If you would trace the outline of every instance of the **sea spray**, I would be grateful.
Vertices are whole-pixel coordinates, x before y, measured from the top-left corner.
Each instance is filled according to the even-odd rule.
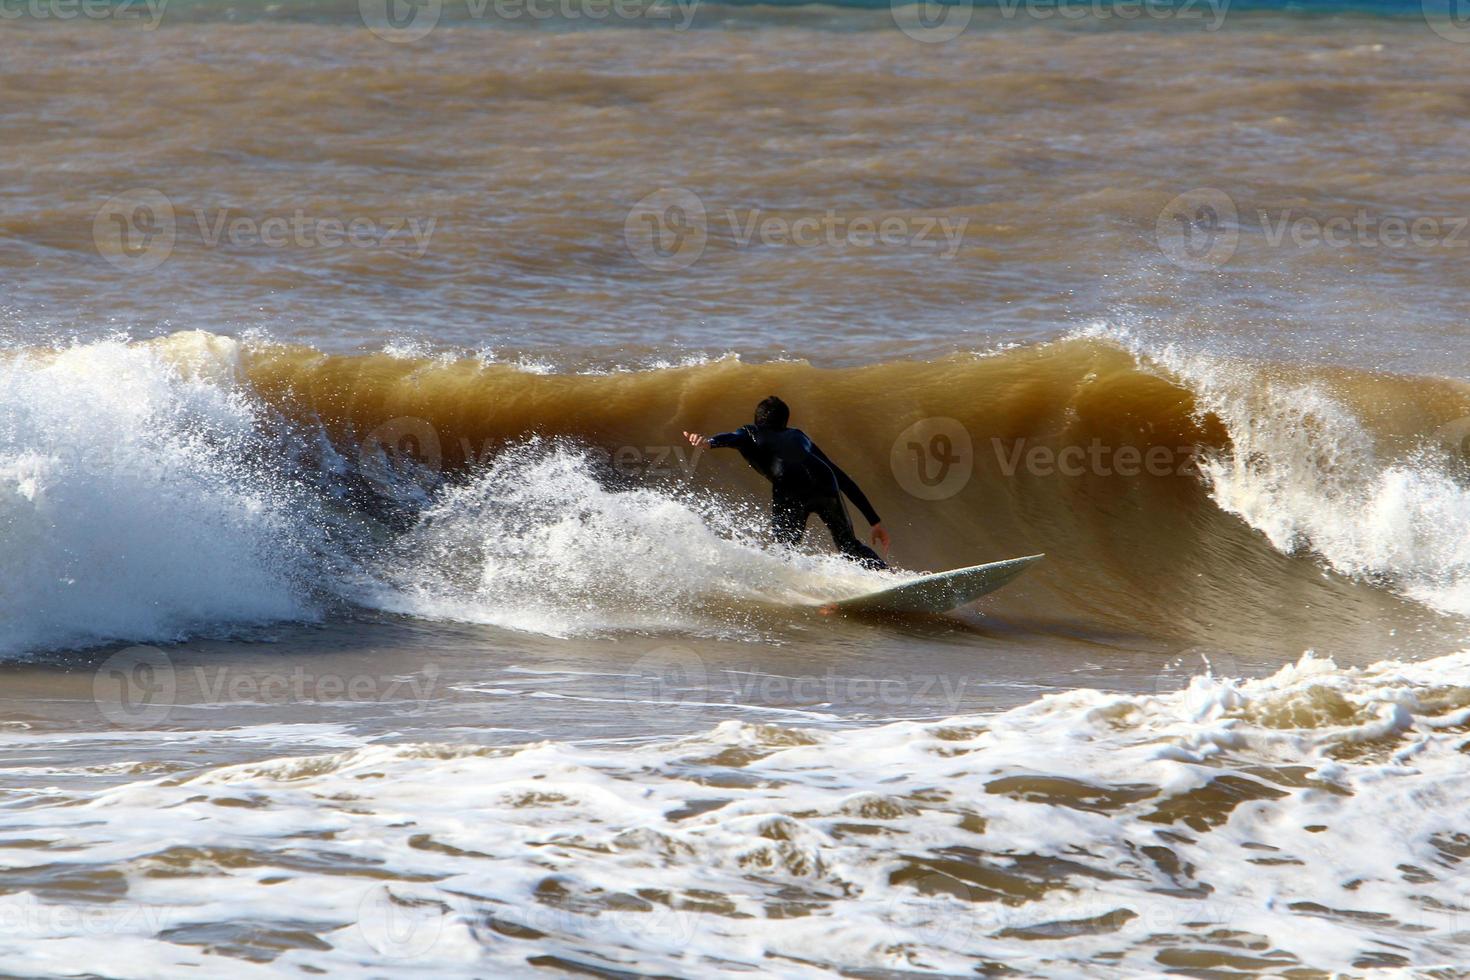
[[[257,410],[243,393],[207,377],[188,378],[150,349],[107,341],[44,355],[14,355],[0,363],[0,522],[6,540],[0,555],[0,654],[99,644],[110,640],[167,641],[193,633],[316,615],[311,597],[313,530],[270,474],[250,461],[258,445]]]
[[[616,487],[616,480],[601,470],[597,454],[564,442],[535,440],[500,452],[467,481],[448,488],[397,543],[386,562],[383,585],[370,600],[385,609],[429,617],[488,623],[560,636],[617,629],[686,629],[719,631],[739,627],[741,605],[811,604],[837,595],[858,593],[890,577],[865,571],[837,557],[772,547],[763,539],[764,515],[757,509],[732,506],[706,496],[650,487]]]
[[[1445,454],[1446,447],[1434,445],[1432,430],[1404,441],[1415,448],[1403,453],[1389,450],[1354,409],[1319,380],[1271,377],[1262,365],[1189,353],[1175,344],[1148,344],[1127,330],[1101,326],[1082,335],[1121,344],[1146,364],[1155,363],[1195,391],[1198,412],[1220,418],[1230,435],[1229,449],[1205,453],[1198,465],[1215,503],[1262,533],[1279,551],[1313,553],[1336,572],[1372,582],[1388,584],[1442,612],[1470,616],[1470,488],[1459,475],[1465,461]]]

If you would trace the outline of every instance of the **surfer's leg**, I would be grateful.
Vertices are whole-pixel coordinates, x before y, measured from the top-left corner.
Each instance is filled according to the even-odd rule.
[[[801,542],[810,511],[805,502],[793,498],[777,492],[772,498],[771,521],[773,535],[778,543],[793,546]]]
[[[833,497],[814,502],[813,509],[826,525],[831,533],[834,543],[843,555],[869,568],[882,569],[887,567],[885,562],[870,548],[859,540],[856,536],[845,507],[839,498]]]

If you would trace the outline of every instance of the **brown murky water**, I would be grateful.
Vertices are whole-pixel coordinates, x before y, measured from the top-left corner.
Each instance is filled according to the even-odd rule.
[[[1466,333],[1470,53],[1451,22],[1365,12],[1308,17],[1196,7],[1194,16],[1062,20],[1030,7],[973,10],[956,38],[883,9],[679,7],[631,26],[418,5],[368,29],[355,3],[169,7],[155,29],[93,17],[0,19],[0,284],[0,802],[0,963],[17,975],[228,973],[705,975],[1327,975],[1396,967],[1458,971],[1470,933],[1463,893],[1470,526]],[[906,571],[1042,552],[1048,560],[976,608],[928,620],[829,619],[813,607],[886,581],[828,556],[823,534],[792,553],[764,535],[764,489],[737,459],[689,450],[679,431],[733,429],[772,391],[873,497]]]
[[[407,339],[514,355],[541,350],[555,362],[645,363],[693,352],[869,361],[1052,337],[1074,324],[1129,319],[1201,342],[1420,373],[1465,373],[1440,353],[1461,331],[1470,242],[1464,181],[1467,51],[1413,20],[1289,19],[1238,14],[1215,33],[1184,19],[1155,30],[1067,30],[1024,19],[927,45],[891,28],[886,12],[854,13],[848,31],[750,18],[743,29],[561,31],[451,24],[416,43],[389,43],[347,24],[184,22],[149,32],[104,25],[7,24],[3,82],[13,99],[0,121],[8,199],[2,233],[17,340],[44,325],[58,333],[250,328],[336,350]],[[151,191],[170,204],[175,232],[170,258],[149,272],[155,250],[118,269],[98,257],[93,218],[111,197],[121,213]],[[104,222],[104,246],[121,248],[117,224]]]

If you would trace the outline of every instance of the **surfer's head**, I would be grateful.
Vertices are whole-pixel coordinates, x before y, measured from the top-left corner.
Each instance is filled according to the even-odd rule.
[[[788,406],[779,398],[773,395],[762,400],[755,408],[754,421],[757,426],[765,428],[782,429],[786,427],[789,421],[790,413]]]

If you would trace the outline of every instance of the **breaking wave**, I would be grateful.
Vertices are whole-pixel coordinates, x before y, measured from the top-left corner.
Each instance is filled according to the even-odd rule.
[[[734,358],[596,376],[527,371],[478,358],[348,355],[192,333],[136,345],[120,341],[8,355],[0,404],[0,504],[8,534],[0,581],[8,653],[126,640],[165,640],[217,628],[315,616],[338,600],[414,615],[487,623],[554,635],[624,629],[741,631],[758,611],[852,594],[885,580],[829,558],[819,529],[798,552],[773,548],[763,532],[766,489],[734,456],[691,450],[678,433],[734,428],[766,393],[786,396],[802,426],[866,488],[896,539],[894,558],[903,569],[934,570],[1040,551],[1051,555],[1016,608],[1152,636],[1192,639],[1236,652],[1281,647],[1284,621],[1297,624],[1285,645],[1339,652],[1333,637],[1359,633],[1378,652],[1396,652],[1388,637],[1433,615],[1470,613],[1470,472],[1465,445],[1470,389],[1458,382],[1205,357],[1098,329],[1051,343],[974,356],[824,370],[799,361],[747,365]]]

